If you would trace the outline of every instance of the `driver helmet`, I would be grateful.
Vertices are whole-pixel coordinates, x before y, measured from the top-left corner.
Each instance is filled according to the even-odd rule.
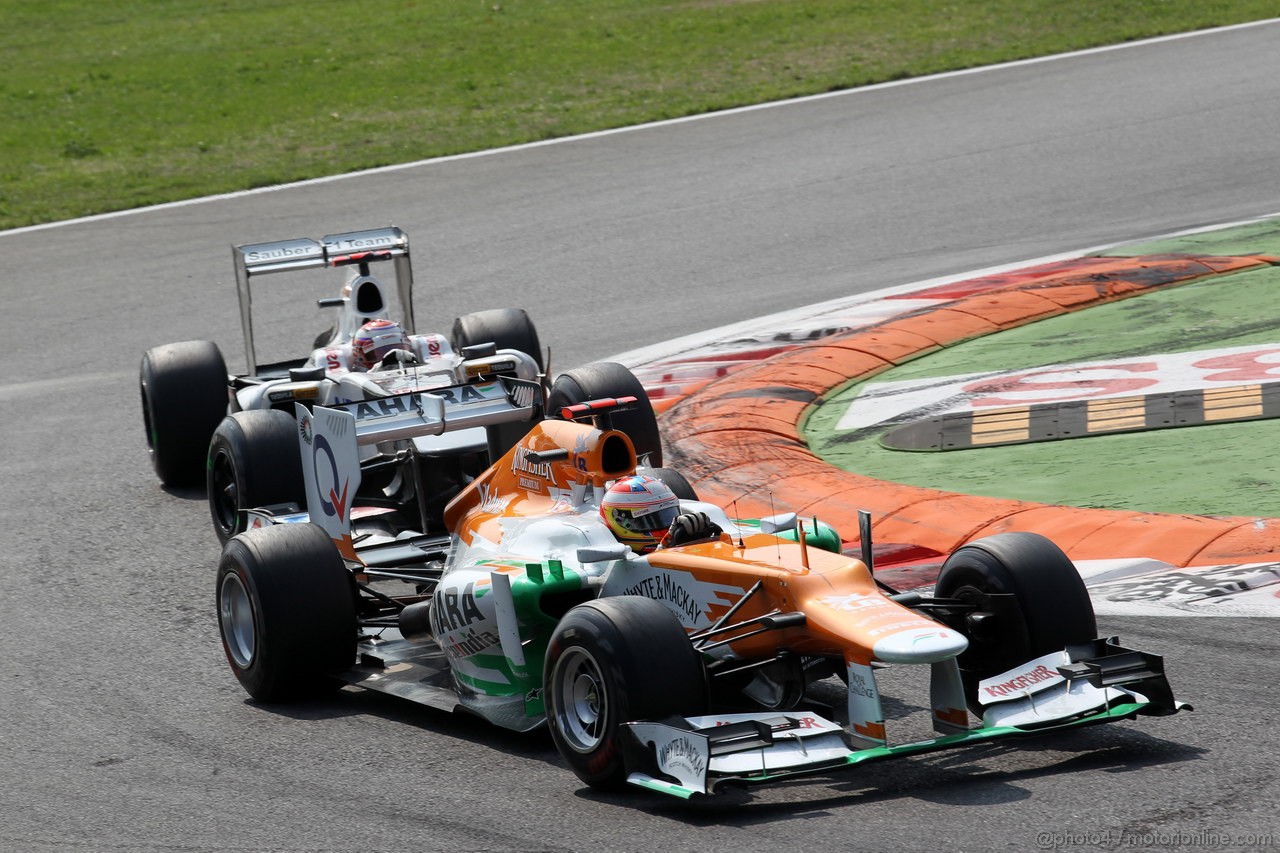
[[[648,475],[635,475],[618,480],[607,491],[600,503],[600,514],[616,538],[641,553],[652,551],[664,542],[671,524],[680,512],[679,500],[668,486],[660,480]]]
[[[363,324],[352,339],[352,354],[353,366],[359,370],[370,370],[378,366],[386,355],[394,349],[409,349],[409,341],[399,324],[394,321],[386,319],[375,319]]]

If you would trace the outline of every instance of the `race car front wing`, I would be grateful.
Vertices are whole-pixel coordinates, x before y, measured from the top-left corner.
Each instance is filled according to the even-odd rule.
[[[866,740],[815,713],[803,710],[757,714],[726,714],[625,723],[624,754],[631,784],[683,798],[712,794],[725,782],[760,783],[795,776],[837,771],[875,760],[948,749],[982,741],[1130,719],[1140,715],[1169,715],[1192,707],[1173,698],[1160,657],[1124,648],[1114,638],[1096,640],[1039,658],[979,683],[979,701],[984,705],[981,724],[935,738],[899,744],[866,746]]]

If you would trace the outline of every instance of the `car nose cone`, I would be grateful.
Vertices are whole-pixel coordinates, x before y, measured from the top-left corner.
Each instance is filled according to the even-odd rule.
[[[948,628],[939,626],[909,629],[895,633],[876,641],[873,647],[874,659],[887,663],[933,663],[954,657],[967,649],[968,641],[962,634]]]

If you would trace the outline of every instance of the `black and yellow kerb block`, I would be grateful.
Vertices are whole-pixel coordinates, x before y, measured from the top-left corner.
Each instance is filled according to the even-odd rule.
[[[1056,440],[1119,433],[1280,417],[1280,381],[1118,398],[1071,401],[975,411],[949,413],[896,426],[880,442],[888,449],[920,451],[942,451]]]

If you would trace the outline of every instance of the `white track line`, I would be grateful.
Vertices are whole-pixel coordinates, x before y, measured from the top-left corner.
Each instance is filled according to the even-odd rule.
[[[365,176],[383,174],[434,164],[446,163],[595,139],[652,128],[663,127],[768,109],[866,93],[958,77],[993,72],[1141,47],[1233,31],[1280,24],[1280,17],[1210,29],[1160,36],[1142,40],[953,71],[788,99],[583,134],[422,160],[295,182],[106,213],[0,231],[0,238],[70,225],[102,221],[148,212],[167,210],[217,201],[235,199],[302,187],[313,186]]]
[[[1268,215],[1203,227],[1190,228],[1153,236],[1102,245],[940,277],[833,299],[695,333],[644,347],[631,350],[603,359],[637,367],[669,358],[685,352],[744,335],[785,327],[805,319],[824,316],[840,310],[935,287],[1103,253],[1122,246],[1152,242],[1240,227],[1280,217],[1280,211]]]

